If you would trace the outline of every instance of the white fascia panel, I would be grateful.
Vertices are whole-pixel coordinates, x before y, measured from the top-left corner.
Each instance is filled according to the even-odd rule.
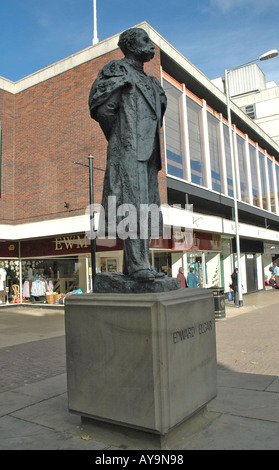
[[[164,225],[167,226],[181,227],[196,230],[206,231],[209,232],[222,233],[222,218],[213,216],[209,216],[199,213],[195,213],[190,210],[186,210],[182,208],[167,206],[162,206],[162,211],[163,215]]]
[[[1,240],[21,240],[35,238],[39,238],[64,234],[90,231],[90,223],[88,215],[82,215],[73,217],[57,219],[53,220],[29,223],[17,225],[0,225],[0,236]]]

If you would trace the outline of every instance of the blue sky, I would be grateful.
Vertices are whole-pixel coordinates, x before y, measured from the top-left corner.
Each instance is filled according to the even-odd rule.
[[[97,0],[98,24],[98,36],[100,41],[105,39],[145,20],[210,79],[224,75],[224,68],[230,68],[256,58],[270,49],[279,49],[279,0],[137,0],[133,2],[126,0]],[[0,76],[15,81],[85,48],[92,44],[93,28],[93,0],[0,0]],[[279,86],[279,57],[266,62],[258,62],[268,81],[275,80]]]

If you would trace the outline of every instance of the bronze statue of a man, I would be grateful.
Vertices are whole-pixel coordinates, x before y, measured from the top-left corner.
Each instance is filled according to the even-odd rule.
[[[123,265],[123,273],[136,280],[143,281],[152,281],[157,277],[161,277],[162,273],[157,273],[150,264],[149,251],[151,227],[148,227],[148,236],[144,238],[140,236],[140,218],[141,208],[152,205],[160,208],[160,200],[158,184],[158,171],[162,168],[161,159],[160,130],[167,102],[165,93],[159,82],[155,77],[147,75],[144,71],[143,65],[154,57],[155,50],[154,46],[145,30],[138,28],[131,28],[120,35],[118,45],[124,54],[124,58],[120,60],[114,60],[103,67],[91,89],[89,99],[90,114],[100,125],[108,142],[107,155],[107,162],[103,190],[102,205],[105,211],[105,226],[107,235],[109,226],[108,211],[109,196],[114,196],[116,201],[116,210],[131,205],[137,210],[136,226],[123,243],[124,256]],[[163,235],[162,211],[158,210],[158,237]],[[117,212],[116,224],[123,221],[125,214]]]

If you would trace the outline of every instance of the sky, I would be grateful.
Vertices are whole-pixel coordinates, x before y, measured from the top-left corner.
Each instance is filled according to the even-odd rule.
[[[257,58],[262,54],[272,49],[279,49],[279,0],[134,0],[97,0],[97,27],[99,42],[141,22],[146,21],[193,64],[211,80],[224,75],[223,71]],[[13,81],[20,79],[92,45],[93,31],[93,0],[0,0],[0,76]],[[279,56],[275,59],[257,63],[266,76],[267,81],[275,81],[279,87]]]

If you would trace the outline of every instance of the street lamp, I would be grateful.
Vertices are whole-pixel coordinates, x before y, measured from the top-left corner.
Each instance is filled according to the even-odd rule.
[[[90,209],[90,228],[91,250],[91,258],[92,280],[92,289],[94,292],[94,285],[96,273],[96,236],[94,226],[94,213],[95,215],[94,207],[94,187],[93,170],[95,169],[103,172],[106,171],[102,168],[93,166],[94,156],[90,153],[88,156],[88,165],[80,162],[75,161],[72,163],[79,165],[89,168],[89,187]]]
[[[96,272],[96,242],[94,234],[94,192],[93,169],[93,164],[94,156],[90,153],[88,156],[89,165],[75,161],[72,163],[84,166],[89,168],[89,186],[90,208],[90,228],[91,250],[91,260],[92,280],[92,290],[94,290],[94,284]]]
[[[238,221],[238,209],[236,187],[236,173],[234,153],[232,133],[231,111],[230,100],[229,73],[234,70],[238,69],[255,62],[268,60],[278,56],[278,51],[274,49],[263,54],[258,58],[235,67],[230,69],[225,69],[225,84],[227,104],[227,110],[229,129],[230,152],[231,160],[232,171],[234,206],[235,229],[236,247],[237,256],[238,272],[238,296],[239,306],[243,306],[242,285],[242,280],[240,260],[240,243]]]

